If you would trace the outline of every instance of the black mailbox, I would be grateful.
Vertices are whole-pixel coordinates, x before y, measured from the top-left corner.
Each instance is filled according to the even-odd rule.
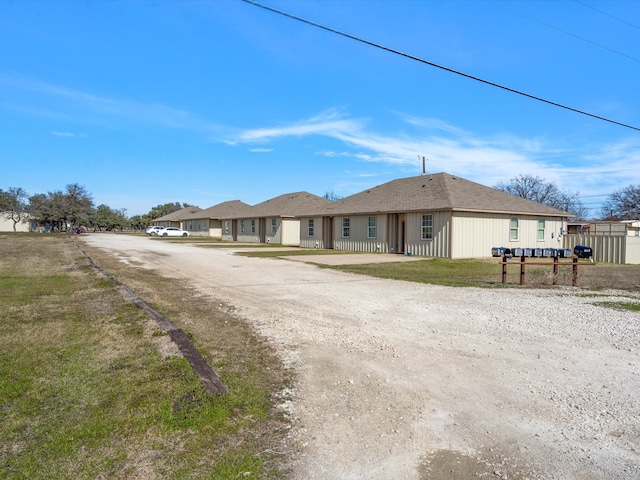
[[[576,245],[574,248],[574,254],[579,258],[588,258],[592,257],[592,248],[587,246],[580,245]]]

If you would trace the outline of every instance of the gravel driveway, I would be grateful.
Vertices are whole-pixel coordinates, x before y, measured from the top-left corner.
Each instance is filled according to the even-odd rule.
[[[231,249],[206,248],[126,235],[95,234],[82,237],[84,242],[108,250],[127,262],[141,263],[170,277],[190,279],[194,286],[225,303],[279,347],[283,359],[297,370],[298,382],[292,401],[283,404],[294,420],[290,443],[300,450],[293,460],[296,479],[417,479],[421,478],[580,479],[640,479],[640,313],[595,307],[594,302],[605,300],[630,301],[628,292],[588,292],[567,287],[550,290],[451,288],[371,278],[324,269],[301,261],[236,257]]]

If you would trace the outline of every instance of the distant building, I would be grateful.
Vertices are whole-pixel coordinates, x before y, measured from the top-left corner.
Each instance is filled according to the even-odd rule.
[[[27,215],[24,215],[22,220],[15,225],[16,232],[31,232],[37,230],[37,222]],[[14,221],[10,217],[10,212],[0,212],[0,232],[14,232]]]

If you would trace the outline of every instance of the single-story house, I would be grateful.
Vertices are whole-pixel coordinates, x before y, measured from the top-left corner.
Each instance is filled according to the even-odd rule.
[[[300,246],[310,248],[326,248],[339,250],[405,254],[456,259],[490,257],[492,247],[521,248],[562,248],[561,239],[569,213],[445,173],[438,173],[394,180],[350,196],[318,209],[311,215],[300,215]]]
[[[184,229],[182,223],[183,219],[190,215],[191,215],[203,209],[196,206],[190,206],[160,217],[154,220],[154,225],[165,227],[176,227]]]
[[[192,235],[199,236],[209,236],[213,238],[220,239],[224,237],[232,241],[237,240],[237,223],[234,218],[250,215],[253,207],[239,200],[231,200],[215,205],[206,209],[197,211],[186,216],[182,221],[183,225],[183,229],[190,231]]]
[[[255,205],[248,211],[242,214],[227,218],[222,222],[232,222],[233,232],[223,231],[223,240],[227,240],[254,243],[270,243],[294,246],[300,246],[300,217],[323,208],[332,203],[329,200],[303,191],[281,195]]]

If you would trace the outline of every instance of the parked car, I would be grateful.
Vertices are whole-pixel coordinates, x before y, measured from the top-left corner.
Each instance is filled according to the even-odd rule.
[[[189,236],[189,233],[177,227],[165,227],[167,228],[162,228],[156,231],[155,235],[164,237],[173,236],[178,236],[185,237]]]
[[[84,227],[80,226],[76,227],[75,226],[72,230],[74,234],[81,234],[85,233],[85,231]]]
[[[156,235],[157,231],[163,228],[165,228],[161,226],[148,226],[145,231],[148,235],[152,236]]]

